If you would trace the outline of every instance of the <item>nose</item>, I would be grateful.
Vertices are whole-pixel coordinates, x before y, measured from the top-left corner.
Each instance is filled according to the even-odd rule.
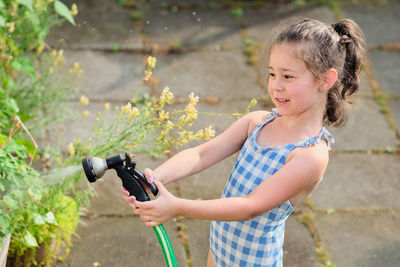
[[[268,81],[270,82],[270,86],[271,86],[273,90],[277,91],[281,91],[285,88],[284,87],[282,79],[278,78],[277,78],[273,80]]]

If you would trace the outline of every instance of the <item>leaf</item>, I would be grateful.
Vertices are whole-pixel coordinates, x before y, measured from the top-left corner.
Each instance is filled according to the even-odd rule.
[[[16,2],[21,4],[22,5],[26,6],[31,12],[32,10],[32,0],[16,0]]]
[[[54,3],[54,7],[57,13],[61,16],[65,18],[72,24],[75,26],[76,25],[74,19],[71,14],[69,9],[68,8],[65,4],[58,0],[56,0]]]
[[[5,20],[0,14],[0,27],[5,27]]]
[[[36,73],[35,74],[35,69],[31,60],[24,56],[20,56],[20,57],[14,59],[12,63],[11,64],[12,68],[16,71],[24,71],[32,77],[35,77]]]
[[[329,214],[334,214],[335,213],[335,209],[331,208],[330,209],[326,209],[326,213]]]
[[[38,247],[38,244],[35,237],[28,231],[27,231],[24,237],[24,240],[27,246],[30,247]]]
[[[53,213],[51,211],[47,213],[46,216],[46,222],[47,222],[51,224],[57,225],[57,222],[55,217]]]
[[[34,200],[39,201],[41,198],[42,197],[40,192],[38,190],[34,190],[34,189],[30,187],[29,189],[28,187],[28,193]]]
[[[0,0],[0,8],[5,8],[6,7],[3,0]]]
[[[17,103],[13,98],[9,98],[8,106],[12,109],[13,112],[19,112],[19,108]]]
[[[35,213],[34,216],[34,223],[37,225],[41,225],[45,224],[46,220],[45,222],[45,218],[39,214]]]
[[[12,209],[17,209],[18,207],[18,202],[12,198],[8,195],[7,194],[4,198],[4,202]]]

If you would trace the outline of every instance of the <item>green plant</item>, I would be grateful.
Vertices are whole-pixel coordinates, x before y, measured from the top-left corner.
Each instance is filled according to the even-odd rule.
[[[38,172],[25,163],[28,156],[25,146],[16,143],[11,136],[1,136],[0,149],[0,211],[0,238],[12,233],[12,240],[10,244],[8,256],[9,260],[14,266],[47,265],[51,264],[58,254],[59,247],[63,245],[68,249],[71,243],[70,237],[75,230],[79,216],[79,202],[65,195],[65,191],[61,190],[60,186],[56,186],[46,183],[44,179],[40,177]],[[44,256],[39,258],[36,252],[41,246],[45,251]]]
[[[9,260],[14,266],[49,265],[55,258],[61,245],[69,247],[71,234],[75,231],[80,206],[84,199],[85,192],[74,192],[67,182],[70,178],[57,183],[47,183],[31,165],[36,153],[37,146],[31,134],[27,131],[27,127],[41,129],[46,127],[53,121],[60,118],[66,108],[60,108],[68,103],[69,97],[76,91],[75,86],[60,77],[71,77],[81,71],[76,63],[68,73],[63,67],[63,52],[50,49],[45,43],[45,39],[51,28],[65,19],[74,24],[73,16],[77,14],[76,4],[69,9],[60,0],[0,0],[0,106],[0,171],[0,238],[12,233],[9,251]],[[43,257],[38,257],[38,251],[45,252]],[[17,133],[22,127],[26,132]],[[64,220],[63,217],[67,216],[71,219]]]
[[[53,26],[62,22],[60,16],[74,23],[73,15],[78,13],[75,4],[70,10],[59,0],[52,1],[38,0],[0,0],[0,94],[8,109],[0,111],[0,131],[6,134],[14,115],[18,115],[22,120],[30,125],[37,125],[39,129],[46,125],[55,118],[59,118],[65,109],[54,108],[55,102],[63,105],[74,90],[74,86],[59,78],[68,76],[59,69],[63,64],[63,58],[62,51],[53,51],[47,53],[45,38]],[[47,117],[47,121],[41,121],[36,119]],[[31,124],[27,121],[36,118]],[[69,85],[60,88],[64,83]],[[55,82],[59,81],[57,87]]]

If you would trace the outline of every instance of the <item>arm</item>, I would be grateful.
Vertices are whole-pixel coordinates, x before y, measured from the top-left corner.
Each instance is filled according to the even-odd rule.
[[[171,158],[155,169],[152,174],[149,169],[144,170],[144,173],[148,179],[152,176],[155,177],[164,184],[167,184],[180,179],[197,173],[232,155],[240,149],[252,129],[264,118],[267,112],[261,111],[256,112],[252,112],[235,121],[230,127],[221,134],[214,138],[198,146],[184,150]]]
[[[161,183],[156,183],[160,190],[160,196],[155,200],[147,202],[134,202],[133,206],[135,213],[140,214],[143,221],[149,226],[154,226],[164,222],[176,216],[182,216],[208,220],[229,221],[249,220],[269,210],[270,210],[301,192],[315,186],[322,176],[326,168],[328,161],[328,153],[327,148],[321,148],[320,145],[308,148],[299,150],[281,169],[258,186],[252,193],[245,197],[241,197],[207,200],[192,200],[176,198],[165,189]]]

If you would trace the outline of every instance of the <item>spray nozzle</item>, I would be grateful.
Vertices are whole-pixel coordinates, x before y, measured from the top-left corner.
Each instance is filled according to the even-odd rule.
[[[126,152],[125,158],[121,155],[112,156],[106,159],[102,159],[98,157],[91,157],[82,159],[82,165],[85,173],[88,180],[92,183],[103,176],[106,170],[110,169],[114,169],[117,171],[117,175],[121,178],[123,185],[130,193],[130,195],[134,195],[138,201],[145,201],[150,200],[144,188],[139,180],[149,187],[151,191],[154,195],[158,195],[158,189],[153,183],[149,183],[142,173],[135,168],[136,162],[132,161],[129,155]]]

